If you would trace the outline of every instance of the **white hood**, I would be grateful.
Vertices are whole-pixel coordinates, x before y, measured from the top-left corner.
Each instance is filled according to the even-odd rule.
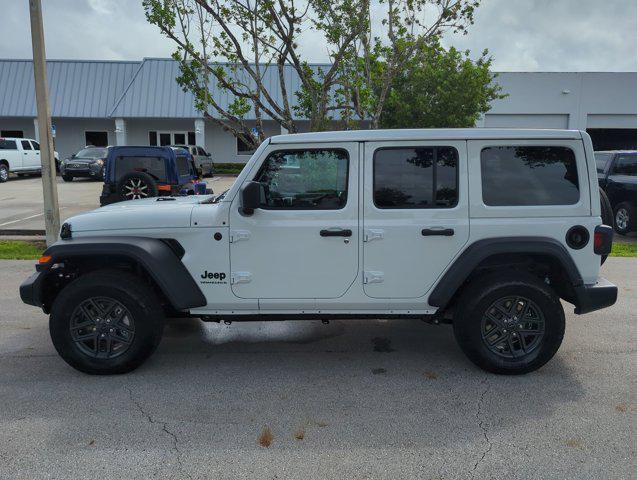
[[[125,201],[112,204],[70,218],[65,221],[70,224],[73,232],[125,230],[131,230],[155,228],[182,228],[191,226],[191,212],[195,205],[210,198],[210,195],[200,196],[191,195],[180,197],[158,197],[145,199]]]

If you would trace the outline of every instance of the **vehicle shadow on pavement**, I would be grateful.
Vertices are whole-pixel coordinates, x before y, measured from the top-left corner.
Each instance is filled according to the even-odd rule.
[[[4,398],[10,402],[3,415],[48,425],[42,432],[48,445],[97,442],[103,448],[121,448],[125,437],[126,449],[154,448],[163,426],[179,441],[180,449],[210,452],[230,448],[265,448],[257,441],[265,428],[273,435],[268,446],[291,448],[385,448],[459,447],[480,450],[488,437],[487,430],[515,430],[522,424],[542,424],[564,405],[578,400],[583,394],[581,385],[559,355],[540,371],[525,376],[513,377],[490,375],[471,365],[457,348],[450,326],[434,326],[411,320],[373,321],[337,321],[327,325],[312,321],[263,322],[223,324],[206,324],[193,319],[172,319],[168,324],[163,341],[155,355],[135,372],[120,376],[88,376],[72,370],[57,356],[32,357],[25,371],[25,359],[4,359]]]

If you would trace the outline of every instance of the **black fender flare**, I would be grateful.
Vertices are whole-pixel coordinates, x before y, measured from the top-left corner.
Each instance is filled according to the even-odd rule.
[[[47,249],[42,255],[50,256],[51,260],[44,265],[38,265],[38,273],[43,274],[54,264],[84,258],[92,259],[113,257],[129,259],[138,264],[149,274],[175,310],[182,310],[205,306],[207,302],[205,297],[180,258],[183,253],[183,248],[172,240],[165,240],[153,238],[129,236],[93,236],[58,241]],[[41,290],[45,280],[40,274],[40,280],[37,288]],[[41,292],[32,292],[36,298],[42,298]]]
[[[432,306],[443,308],[447,306],[454,295],[481,262],[492,256],[502,254],[538,254],[551,257],[559,263],[570,282],[575,289],[583,285],[583,280],[579,271],[572,258],[562,243],[552,238],[544,237],[499,237],[483,239],[475,242],[468,246],[456,259],[441,278],[429,296],[428,303]]]

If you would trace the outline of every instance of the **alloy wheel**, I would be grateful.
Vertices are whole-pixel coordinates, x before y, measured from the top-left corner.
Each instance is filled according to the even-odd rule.
[[[616,211],[615,221],[617,228],[623,231],[627,229],[629,224],[629,214],[626,208],[621,208]]]
[[[534,351],[540,344],[545,332],[545,320],[541,310],[533,301],[524,297],[514,296],[501,298],[492,303],[483,315],[481,322],[481,329],[482,339],[487,348],[493,353],[501,357],[518,359]]]
[[[115,299],[104,297],[92,297],[82,302],[73,312],[69,328],[74,343],[83,353],[93,358],[108,359],[119,356],[126,352],[132,343],[135,332],[134,319],[126,307]]]
[[[148,197],[148,185],[141,179],[131,178],[125,183],[123,187],[124,191],[124,196],[128,199],[139,199]]]
[[[4,166],[0,166],[0,180],[3,181],[3,182],[8,180],[9,174],[7,168]]]

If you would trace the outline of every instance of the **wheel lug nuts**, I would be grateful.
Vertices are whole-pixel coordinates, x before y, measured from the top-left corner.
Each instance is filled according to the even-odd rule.
[[[506,335],[507,331],[506,329],[505,329],[503,329],[503,333],[505,333]]]

